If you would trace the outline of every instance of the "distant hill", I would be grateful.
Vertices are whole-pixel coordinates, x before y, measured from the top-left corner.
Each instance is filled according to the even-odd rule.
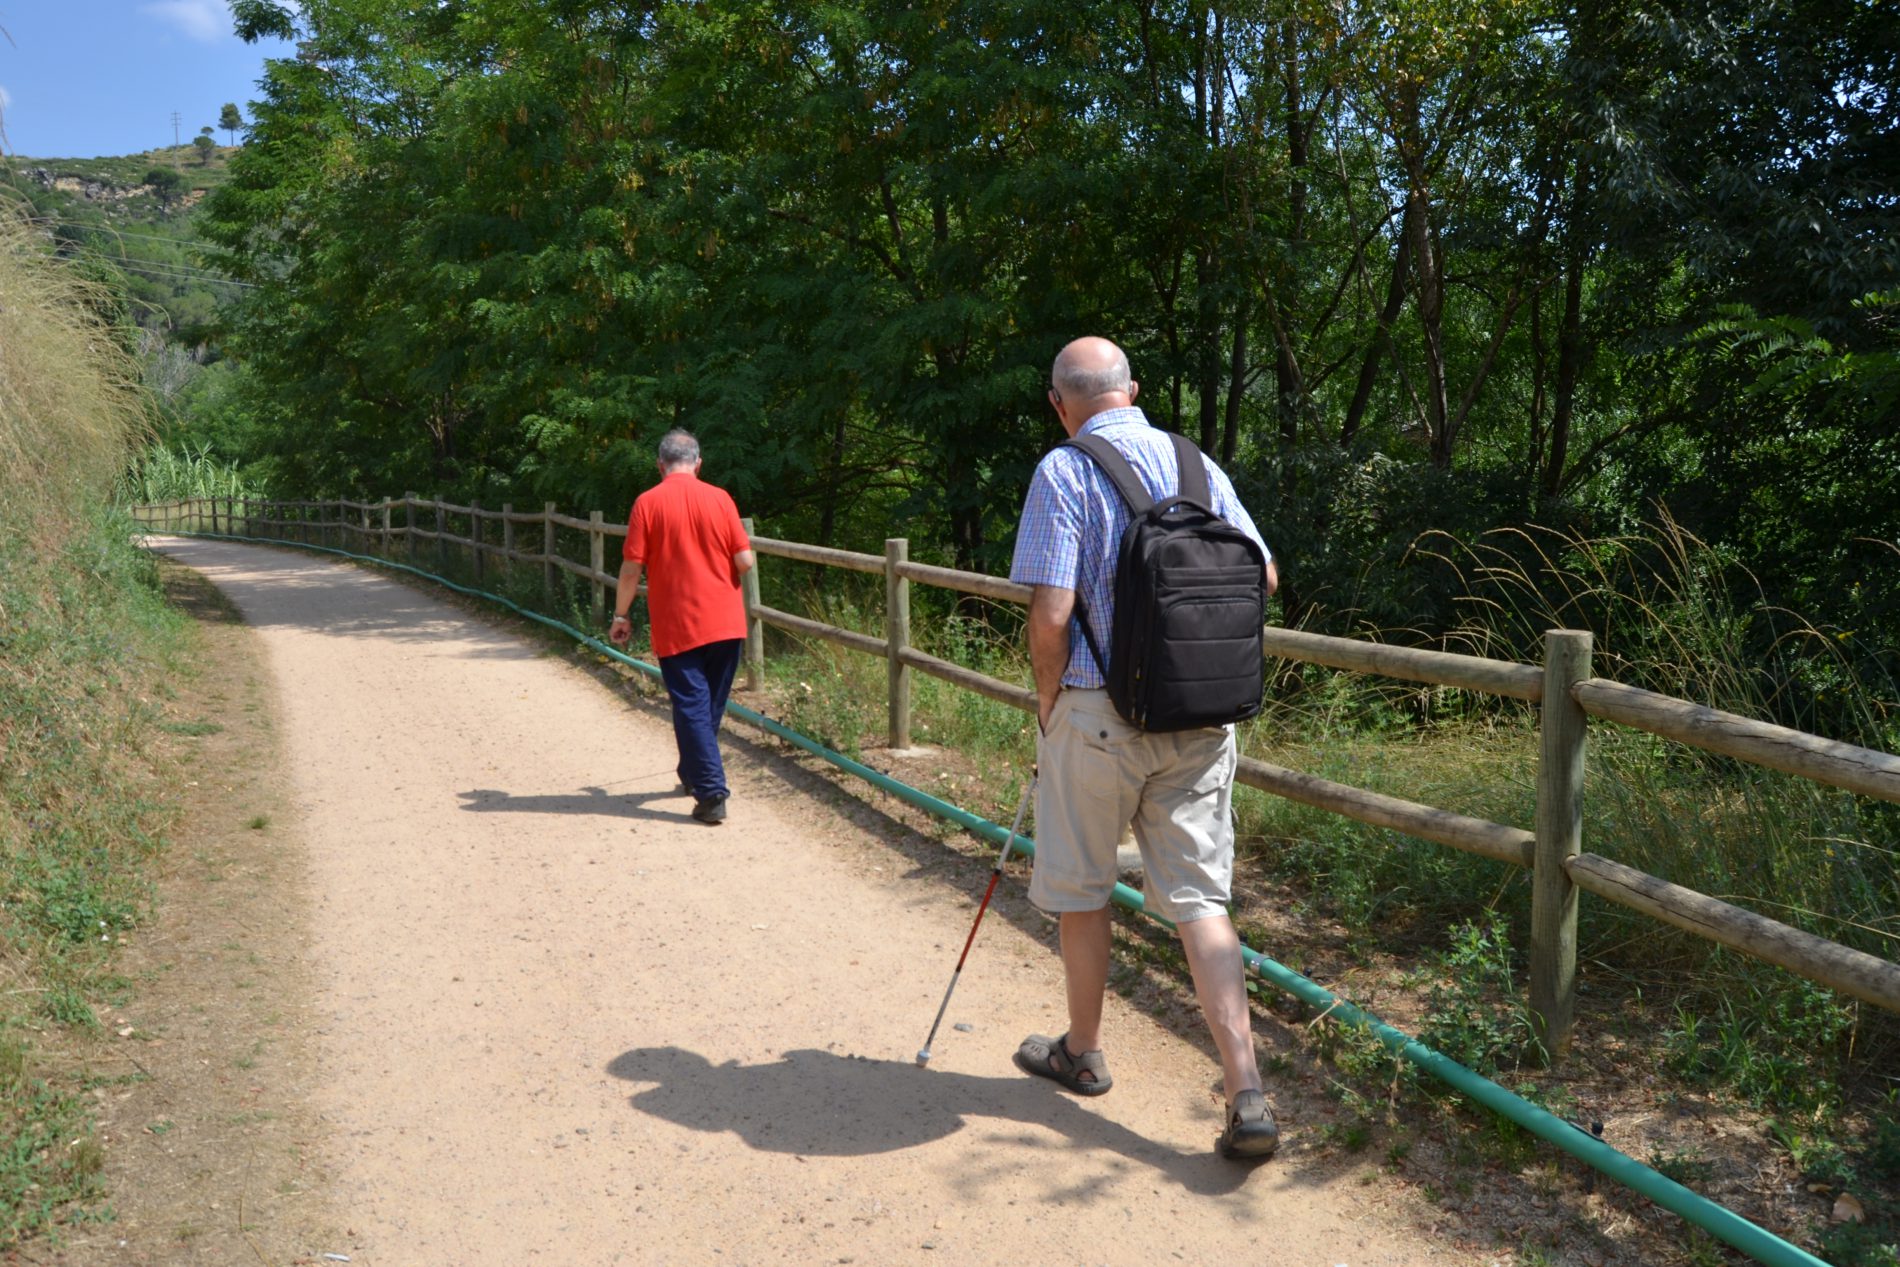
[[[177,172],[185,194],[192,202],[228,179],[230,158],[237,153],[238,147],[214,146],[207,163],[201,166],[196,148],[188,146],[164,147],[133,155],[84,158],[35,158],[11,154],[0,159],[0,171],[11,184],[18,177],[93,203],[132,203],[128,210],[135,215],[146,209],[135,205],[142,196],[162,214],[170,209],[156,206],[145,175],[157,167]]]
[[[148,355],[161,353],[160,342],[195,347],[202,345],[216,328],[219,303],[242,290],[215,270],[211,249],[196,232],[196,211],[204,195],[225,182],[236,147],[214,146],[203,164],[195,146],[162,147],[134,155],[86,158],[0,157],[0,205],[11,203],[51,240],[57,252],[77,260],[125,296],[128,318],[151,335]],[[153,180],[153,172],[173,173]]]

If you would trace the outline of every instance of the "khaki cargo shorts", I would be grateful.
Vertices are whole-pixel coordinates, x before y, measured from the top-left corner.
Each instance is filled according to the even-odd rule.
[[[1035,906],[1053,913],[1097,910],[1108,904],[1117,876],[1116,851],[1124,826],[1132,825],[1144,864],[1144,899],[1149,910],[1178,924],[1225,913],[1231,890],[1234,850],[1231,798],[1237,755],[1231,726],[1153,735],[1131,726],[1115,712],[1105,690],[1064,689],[1059,693],[1045,734],[1038,741],[1039,780],[1036,801],[1036,849],[1029,895]]]

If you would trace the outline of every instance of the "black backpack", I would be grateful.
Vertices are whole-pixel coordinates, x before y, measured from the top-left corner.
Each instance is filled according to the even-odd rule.
[[[1214,513],[1209,479],[1198,448],[1184,436],[1170,433],[1179,467],[1178,494],[1156,501],[1128,461],[1101,436],[1081,436],[1065,442],[1090,457],[1111,478],[1132,513],[1121,539],[1114,582],[1114,613],[1108,655],[1105,659],[1078,591],[1077,608],[1086,641],[1105,678],[1110,700],[1125,721],[1148,732],[1169,732],[1224,725],[1254,717],[1263,706],[1263,639],[1266,555],[1252,538]]]

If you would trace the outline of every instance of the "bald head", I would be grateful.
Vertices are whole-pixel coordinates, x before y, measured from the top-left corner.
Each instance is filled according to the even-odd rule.
[[[1094,415],[1105,410],[1131,406],[1139,386],[1132,380],[1126,355],[1116,344],[1104,338],[1089,336],[1074,340],[1058,353],[1051,371],[1051,401],[1066,429],[1073,434]]]
[[[1129,395],[1131,384],[1129,364],[1123,351],[1114,343],[1104,338],[1090,336],[1075,340],[1063,348],[1056,358],[1052,368],[1051,381],[1056,390],[1066,398],[1073,397],[1080,401],[1118,394]]]

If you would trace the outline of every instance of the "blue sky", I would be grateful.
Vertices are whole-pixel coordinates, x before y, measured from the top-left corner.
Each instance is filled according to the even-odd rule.
[[[0,27],[12,41],[0,37],[0,112],[5,152],[36,157],[83,157],[129,154],[173,143],[172,112],[179,112],[178,139],[187,144],[203,125],[215,125],[222,105],[234,101],[247,117],[265,59],[291,55],[291,46],[274,40],[248,46],[234,36],[226,0],[0,0]]]

